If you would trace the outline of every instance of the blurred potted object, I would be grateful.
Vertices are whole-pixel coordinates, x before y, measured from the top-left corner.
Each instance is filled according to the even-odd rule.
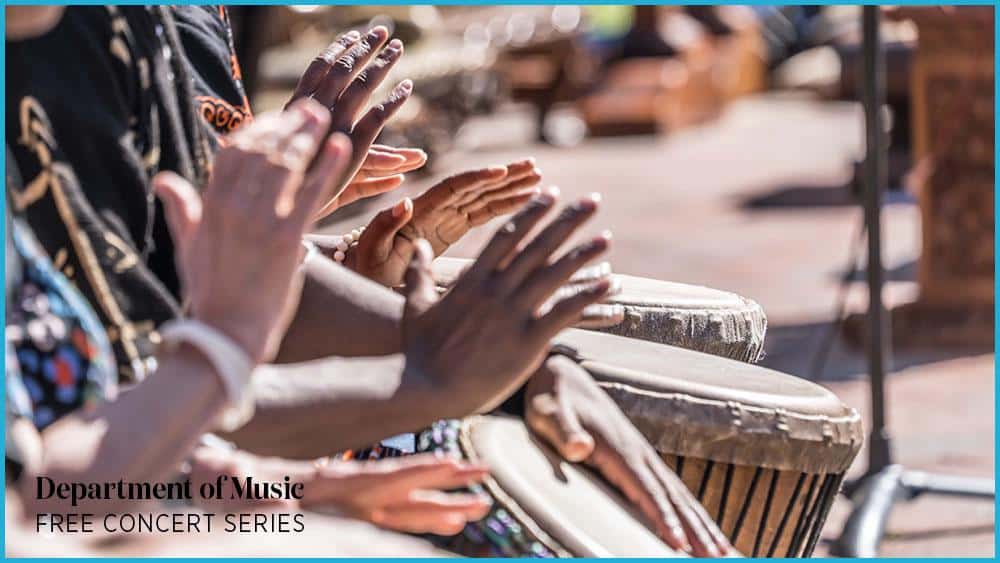
[[[592,135],[607,135],[653,133],[703,122],[717,115],[724,99],[713,76],[717,58],[716,48],[710,35],[703,25],[679,7],[635,6],[632,27],[622,40],[621,59],[610,62],[600,85],[580,101],[580,107]]]
[[[994,344],[994,180],[995,176],[994,103],[994,7],[899,7],[897,16],[912,20],[917,27],[918,41],[911,79],[912,142],[915,166],[909,187],[917,193],[922,217],[922,251],[918,266],[919,300],[893,313],[901,333],[929,335],[934,341]]]
[[[586,48],[581,39],[583,11],[580,6],[563,5],[549,8],[519,7],[517,13],[495,16],[487,24],[470,26],[466,33],[480,35],[499,50],[496,68],[512,101],[530,103],[536,110],[537,133],[540,140],[548,143],[546,121],[555,104],[574,100],[593,83],[597,75],[598,60]]]

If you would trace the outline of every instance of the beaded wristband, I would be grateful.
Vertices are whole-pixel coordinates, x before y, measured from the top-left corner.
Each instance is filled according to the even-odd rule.
[[[339,236],[339,240],[335,245],[336,251],[334,252],[333,259],[339,263],[343,263],[346,257],[346,252],[351,248],[357,245],[361,235],[365,231],[365,226],[354,230],[347,234]]]

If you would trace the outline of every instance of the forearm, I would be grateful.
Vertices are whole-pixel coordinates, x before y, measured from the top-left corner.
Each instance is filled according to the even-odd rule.
[[[400,295],[345,268],[322,256],[317,256],[305,263],[306,277],[298,310],[282,342],[276,363],[304,362],[332,356],[353,357],[395,354],[401,351],[400,326],[404,299]]]
[[[210,429],[225,405],[226,399],[221,381],[208,362],[197,352],[184,345],[161,358],[157,372],[116,400],[102,405],[93,412],[68,416],[42,431],[42,459],[36,473],[60,482],[155,482],[166,478],[192,449],[201,434]],[[21,478],[27,513],[59,510],[66,501],[37,499],[35,476],[26,474]],[[98,513],[121,509],[121,502],[85,501],[73,510]]]
[[[419,430],[435,420],[453,415],[444,393],[431,391],[424,379],[405,372],[402,355],[372,358],[330,359],[293,365],[259,367],[253,378],[253,390],[256,397],[256,414],[247,425],[223,437],[235,442],[242,448],[258,454],[304,459],[328,455],[347,449],[369,446],[381,439],[404,432]]]

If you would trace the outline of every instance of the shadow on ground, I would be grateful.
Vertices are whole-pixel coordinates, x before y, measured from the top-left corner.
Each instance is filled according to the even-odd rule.
[[[851,344],[839,333],[834,333],[834,326],[827,322],[769,326],[765,340],[765,357],[760,364],[773,369],[817,382],[849,381],[863,379],[867,376],[867,365],[864,350]],[[907,346],[894,348],[892,371],[896,372],[910,367],[993,352],[992,346]]]
[[[762,193],[754,194],[740,200],[739,207],[749,211],[786,208],[790,209],[858,206],[862,203],[853,181],[842,185],[806,186],[781,186]],[[916,204],[915,200],[908,192],[901,190],[890,190],[884,196],[886,204]]]

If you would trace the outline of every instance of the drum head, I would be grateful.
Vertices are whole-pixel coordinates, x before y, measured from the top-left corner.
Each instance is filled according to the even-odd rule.
[[[619,325],[600,330],[613,334],[672,345],[747,362],[756,362],[761,358],[766,327],[766,317],[760,305],[753,301],[733,293],[700,286],[669,282],[634,276],[613,274],[622,291],[610,298],[608,302],[622,305],[625,310],[625,319]],[[440,287],[449,287],[472,262],[466,259],[440,258],[433,263],[433,277]]]
[[[856,411],[847,407],[830,390],[808,381],[765,368],[679,348],[582,330],[570,329],[559,334],[554,342],[570,349],[576,360],[596,378],[661,453],[702,457],[730,463],[814,472],[835,472],[845,469],[859,449],[862,441],[860,418]]]
[[[491,470],[491,478],[486,485],[497,501],[503,503],[516,518],[544,543],[555,542],[554,551],[564,551],[575,557],[683,557],[663,543],[641,522],[641,517],[613,490],[583,467],[565,461],[545,445],[536,440],[521,421],[509,417],[472,417],[464,422],[461,447],[469,458],[485,463]]]

